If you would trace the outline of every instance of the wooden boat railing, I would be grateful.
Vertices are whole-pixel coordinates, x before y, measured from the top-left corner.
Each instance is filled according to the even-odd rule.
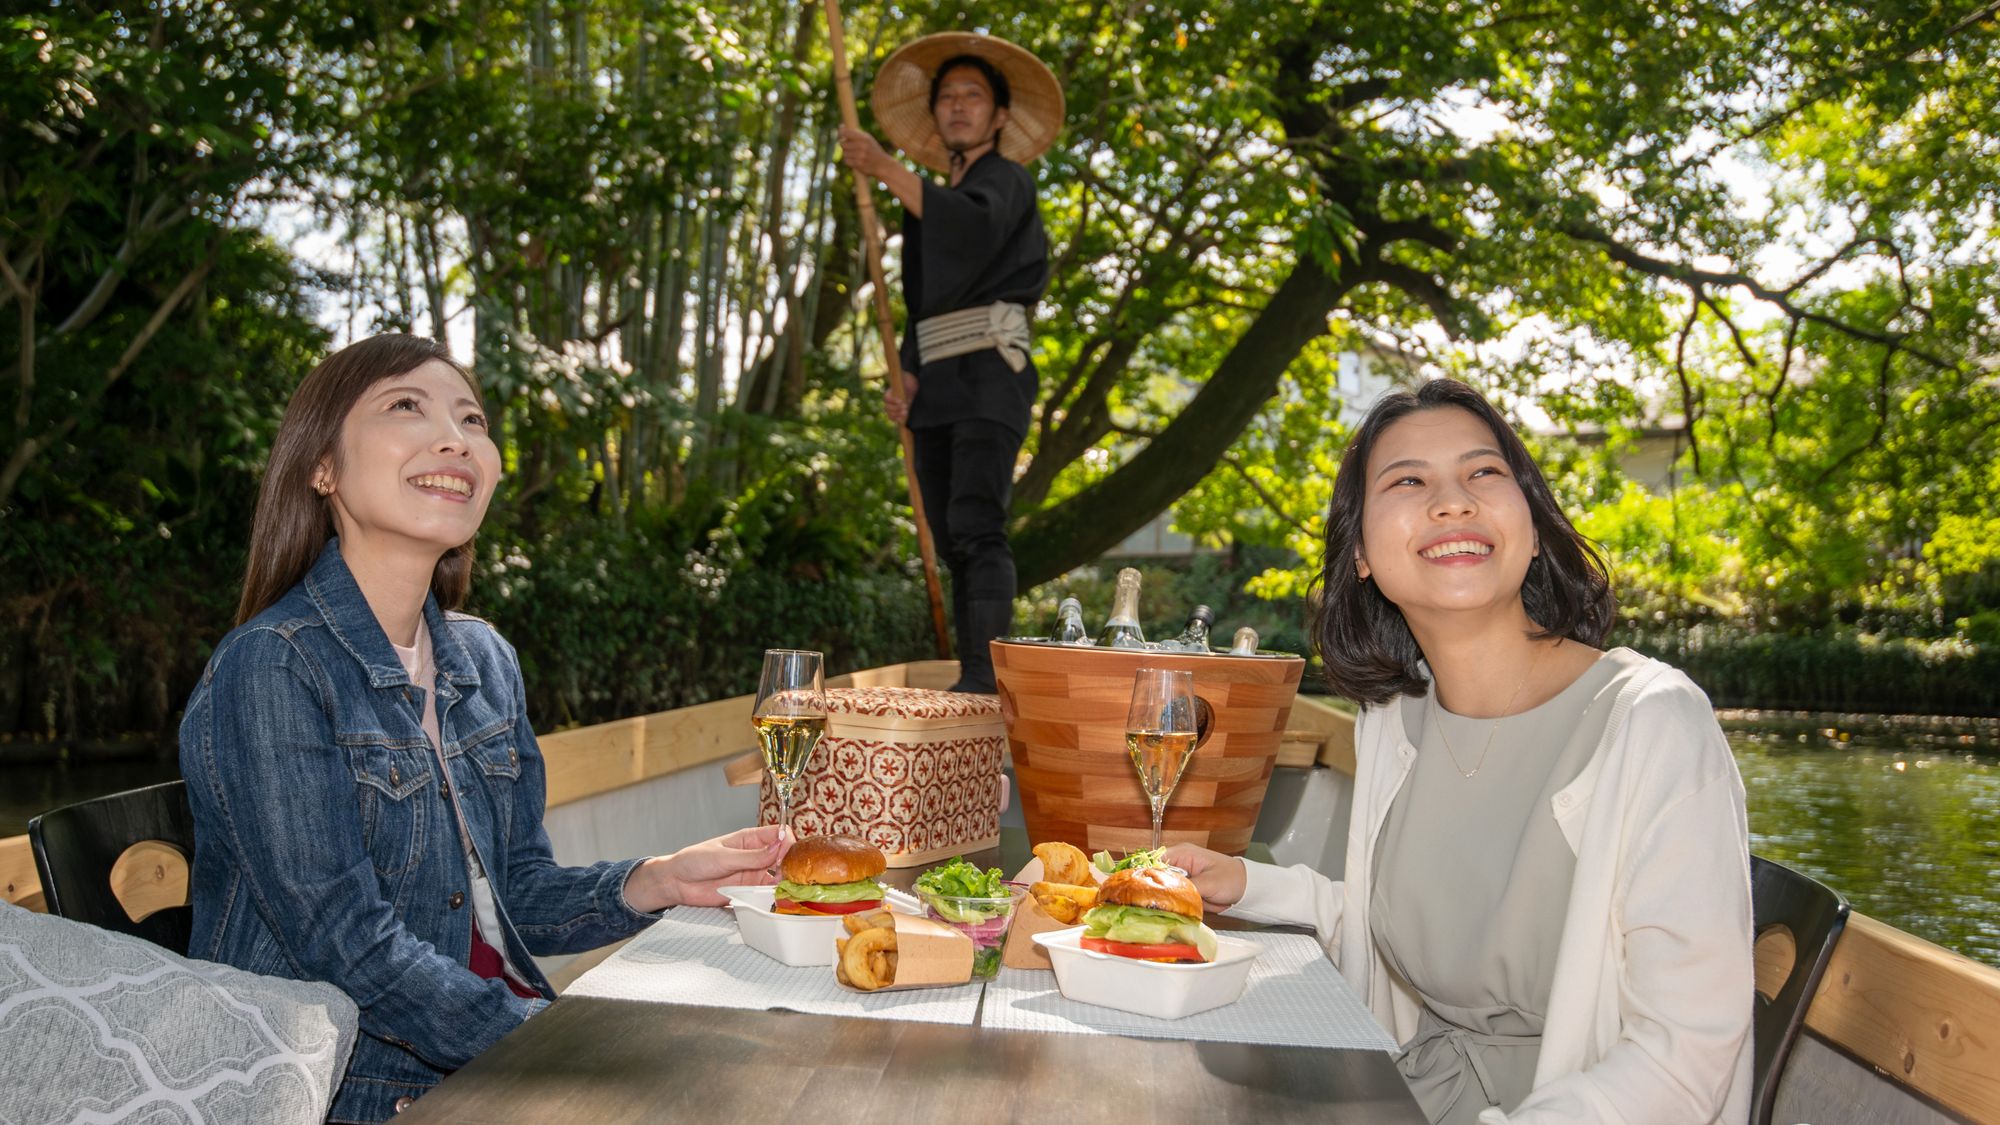
[[[1883,1076],[1952,1112],[1977,1121],[2000,1121],[2000,968],[1989,967],[1858,913],[1851,917],[1807,1018],[1807,1028]],[[550,807],[565,805],[643,781],[733,757],[752,747],[750,720],[753,697],[748,695],[541,736]],[[1278,764],[1291,767],[1326,767],[1352,776],[1355,768],[1351,716],[1321,700],[1303,695],[1295,704]],[[26,836],[0,839],[0,898],[34,911],[45,907]],[[957,674],[955,662],[927,661],[871,669],[829,679],[828,686],[947,686]],[[1791,952],[1778,943],[1759,943],[1759,984],[1783,977]],[[131,876],[153,895],[186,890],[158,885],[160,874],[149,868]]]

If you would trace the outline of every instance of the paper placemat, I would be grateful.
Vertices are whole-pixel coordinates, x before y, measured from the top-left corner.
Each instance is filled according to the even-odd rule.
[[[1264,947],[1252,967],[1243,996],[1235,1003],[1172,1021],[1071,1001],[1059,993],[1053,972],[1006,968],[986,988],[981,1026],[1040,1032],[1098,1034],[1339,1049],[1393,1050],[1397,1045],[1372,1017],[1310,935],[1260,932],[1243,936]]]
[[[869,994],[854,993],[838,986],[831,966],[789,967],[740,943],[733,915],[726,909],[681,907],[674,909],[611,956],[573,981],[565,995],[761,1010],[781,1009],[815,1014],[972,1025],[982,993],[977,983],[949,987]]]

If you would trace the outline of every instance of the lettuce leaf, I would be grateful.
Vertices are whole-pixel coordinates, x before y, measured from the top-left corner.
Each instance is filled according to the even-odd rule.
[[[775,888],[777,896],[800,902],[844,903],[883,898],[884,891],[880,883],[872,879],[846,883],[814,885],[797,884],[788,880],[779,882]]]
[[[968,862],[962,857],[954,857],[948,863],[926,871],[915,880],[915,887],[918,891],[941,896],[968,898],[1008,898],[1009,892],[1004,885],[1002,871],[997,868],[982,869]]]
[[[1125,943],[1140,944],[1182,943],[1194,946],[1206,961],[1213,961],[1217,950],[1215,935],[1206,925],[1189,917],[1152,908],[1115,904],[1097,906],[1083,916],[1087,936]]]

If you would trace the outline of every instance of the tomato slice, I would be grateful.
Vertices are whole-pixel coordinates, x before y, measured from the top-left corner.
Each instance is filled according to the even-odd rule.
[[[778,900],[783,904],[775,908],[781,912],[813,913],[831,915],[845,915],[877,908],[881,905],[881,899],[839,903],[795,902],[791,900]]]
[[[1080,940],[1081,947],[1087,950],[1142,960],[1166,962],[1190,962],[1201,963],[1203,959],[1198,949],[1191,944],[1179,943],[1128,943],[1084,936]]]

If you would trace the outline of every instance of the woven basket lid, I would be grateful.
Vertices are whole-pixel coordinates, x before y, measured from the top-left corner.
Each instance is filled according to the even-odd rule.
[[[832,688],[825,691],[828,716],[872,716],[895,719],[978,719],[997,718],[1000,712],[998,696],[918,688],[878,686],[859,688]]]
[[[1006,40],[979,33],[945,32],[923,37],[897,48],[879,68],[872,87],[871,106],[885,136],[907,154],[935,172],[949,172],[951,155],[937,132],[929,104],[930,85],[938,64],[965,53],[985,59],[1006,77],[1010,90],[1009,123],[1002,131],[999,150],[1007,158],[1021,164],[1032,162],[1050,147],[1061,130],[1065,115],[1065,100],[1059,83],[1046,65],[1030,52]]]

